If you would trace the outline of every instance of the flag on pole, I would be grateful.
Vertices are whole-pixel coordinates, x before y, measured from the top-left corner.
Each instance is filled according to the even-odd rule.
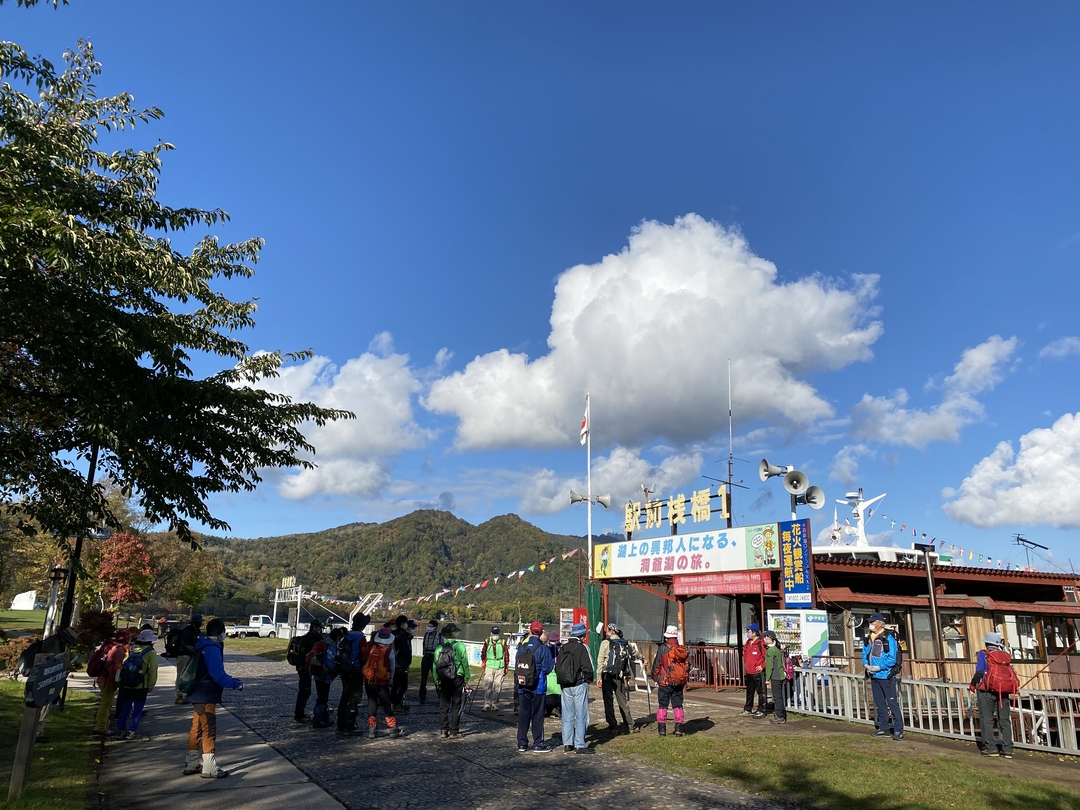
[[[589,420],[588,404],[587,404],[581,425],[580,434],[580,444],[585,446],[590,427],[588,423]]]

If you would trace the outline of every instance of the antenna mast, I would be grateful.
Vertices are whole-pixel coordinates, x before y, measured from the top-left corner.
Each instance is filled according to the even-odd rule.
[[[732,529],[732,510],[731,499],[733,479],[733,427],[732,404],[731,375],[731,361],[729,357],[727,365],[729,417],[729,455],[727,467],[727,485],[725,497],[728,499],[727,508],[727,527]]]
[[[1030,557],[1031,549],[1034,548],[1038,548],[1049,551],[1048,547],[1026,539],[1019,534],[1014,535],[1016,545],[1024,547],[1026,556],[1027,568],[1031,569]]]

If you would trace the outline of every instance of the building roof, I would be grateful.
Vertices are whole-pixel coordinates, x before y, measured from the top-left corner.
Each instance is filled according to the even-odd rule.
[[[1037,581],[1042,584],[1080,585],[1080,576],[1070,573],[1035,571],[1025,571],[1021,569],[1002,569],[979,566],[933,565],[934,576],[949,579],[970,579],[1008,581],[1014,582],[1029,581]],[[922,564],[841,557],[814,556],[814,567],[818,570],[875,570],[906,575],[925,575],[925,568]]]
[[[1080,616],[1080,603],[1045,603],[1001,601],[985,597],[956,596],[940,595],[937,599],[937,610],[964,609],[984,610],[1013,613],[1027,613],[1047,615]],[[817,593],[819,601],[827,605],[831,603],[846,606],[854,605],[870,607],[877,607],[881,605],[930,608],[927,596],[905,596],[889,594],[877,594],[853,592],[849,587],[824,587],[818,589]]]

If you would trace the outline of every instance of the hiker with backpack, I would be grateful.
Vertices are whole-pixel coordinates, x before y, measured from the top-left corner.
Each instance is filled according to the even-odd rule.
[[[614,707],[616,700],[625,728],[625,733],[639,733],[639,729],[632,715],[629,702],[629,683],[633,677],[633,662],[638,653],[635,647],[622,637],[622,633],[615,624],[611,623],[604,628],[604,637],[598,650],[596,684],[601,690],[604,707],[607,730],[615,732],[618,728]]]
[[[422,652],[420,682],[418,694],[418,701],[421,705],[426,703],[427,684],[433,670],[436,649],[442,645],[443,638],[439,631],[437,620],[433,619],[429,622],[422,640]]]
[[[190,659],[195,653],[204,617],[200,614],[196,613],[191,616],[188,624],[182,628],[174,629],[167,638],[165,656],[175,658],[176,671],[178,674],[184,671]],[[177,688],[175,704],[183,704],[188,702],[186,696]]]
[[[499,627],[495,626],[491,628],[489,637],[485,641],[481,650],[481,672],[479,688],[483,690],[484,700],[483,711],[497,711],[503,683],[509,668],[509,653],[507,641],[503,638]]]
[[[787,724],[786,712],[785,682],[787,677],[785,669],[785,655],[780,646],[775,633],[771,629],[764,632],[764,639],[766,647],[766,660],[765,679],[769,681],[773,700],[774,710],[770,723],[775,724]]]
[[[224,622],[215,617],[206,624],[206,635],[199,635],[195,646],[196,672],[194,683],[185,696],[185,701],[191,703],[193,711],[191,728],[189,732],[186,763],[183,775],[201,774],[202,778],[214,779],[227,777],[229,773],[219,767],[216,758],[216,707],[222,700],[223,690],[227,688],[243,691],[243,682],[226,674],[223,664],[223,646],[226,636]],[[182,680],[178,677],[178,688]]]
[[[156,640],[156,635],[152,629],[143,630],[131,644],[123,661],[116,674],[118,689],[117,737],[130,740],[138,739],[138,728],[148,694],[156,685],[158,669],[158,658],[153,646]],[[130,716],[130,728],[127,727]]]
[[[683,697],[684,688],[689,679],[688,652],[685,647],[679,644],[677,627],[669,624],[664,633],[664,642],[658,649],[653,669],[653,678],[658,687],[657,696],[658,703],[657,716],[658,732],[660,736],[666,736],[666,728],[669,704],[672,710],[674,721],[673,736],[678,737],[684,736],[683,727],[684,722]]]
[[[336,673],[341,679],[342,689],[338,707],[337,730],[339,734],[350,734],[355,731],[359,704],[363,698],[364,677],[363,670],[370,645],[363,632],[371,617],[364,614],[358,614],[353,618],[351,630],[346,634],[338,645],[334,665]]]
[[[515,671],[515,689],[518,695],[519,703],[517,739],[519,752],[529,752],[528,737],[531,727],[533,740],[533,753],[550,753],[552,749],[545,744],[544,737],[545,702],[547,677],[554,667],[550,649],[540,638],[545,629],[540,621],[533,621],[530,625],[530,634],[526,641],[518,647]]]
[[[294,722],[305,722],[309,719],[306,715],[306,706],[311,694],[312,684],[312,676],[308,668],[307,659],[309,654],[317,642],[322,640],[322,622],[317,619],[311,619],[308,630],[305,634],[291,638],[288,645],[286,658],[288,663],[295,667],[298,677],[298,692],[294,710]]]
[[[98,709],[93,733],[97,738],[109,735],[109,719],[119,685],[117,681],[117,674],[127,653],[127,646],[130,639],[130,631],[126,629],[118,629],[113,638],[105,641],[88,659],[85,673],[90,677],[94,677],[101,693],[101,699]]]
[[[893,631],[885,627],[883,614],[874,611],[869,618],[870,633],[863,647],[863,662],[866,675],[870,680],[874,700],[876,729],[872,736],[879,737],[891,736],[896,741],[903,740],[904,721],[899,701],[897,686],[901,670],[902,654],[898,637]]]
[[[391,737],[401,736],[403,730],[398,726],[391,698],[391,691],[396,669],[396,655],[393,632],[388,627],[382,627],[376,634],[367,654],[363,670],[363,675],[368,701],[369,712],[368,721],[368,738],[376,739],[378,708],[382,708]]]
[[[439,710],[438,717],[440,738],[457,740],[461,738],[460,727],[464,689],[470,677],[467,651],[463,643],[456,638],[460,628],[455,624],[450,622],[442,630],[442,642],[435,652],[433,672],[439,701]]]
[[[562,737],[565,753],[577,753],[591,752],[584,740],[589,721],[588,704],[588,690],[595,673],[590,653],[584,642],[587,632],[586,624],[578,623],[572,626],[571,636],[561,648],[555,663],[555,673],[561,692],[561,707]]]
[[[968,689],[976,693],[980,726],[982,756],[998,756],[998,742],[1000,742],[1000,757],[1010,759],[1013,755],[1013,743],[1011,719],[1011,696],[1019,692],[1019,679],[1012,666],[1010,654],[1003,649],[1003,635],[997,632],[988,632],[983,639],[985,649],[977,653],[975,672]],[[993,728],[996,721],[999,740],[995,740]]]
[[[756,720],[765,716],[766,697],[765,692],[765,659],[766,649],[762,639],[760,626],[756,623],[752,623],[746,627],[747,635],[742,652],[746,697],[742,715],[752,715]],[[757,694],[757,709],[754,711],[754,699]]]
[[[335,660],[339,643],[345,634],[344,628],[334,627],[328,636],[315,643],[305,660],[307,668],[313,680],[316,692],[316,701],[312,717],[312,728],[326,728],[330,726],[329,695],[331,684],[335,677]]]
[[[408,687],[409,672],[412,661],[412,644],[416,623],[404,615],[399,615],[395,620],[395,627],[393,631],[396,667],[394,673],[394,680],[391,686],[391,703],[395,712],[400,713],[408,712],[409,708],[405,703],[405,697]]]

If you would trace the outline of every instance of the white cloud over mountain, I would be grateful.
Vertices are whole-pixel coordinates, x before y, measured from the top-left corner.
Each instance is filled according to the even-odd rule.
[[[285,477],[279,485],[279,494],[292,499],[303,499],[317,494],[377,497],[390,479],[389,467],[395,457],[405,450],[421,446],[434,435],[416,425],[411,398],[420,391],[420,384],[409,365],[409,356],[394,353],[390,334],[382,333],[373,340],[368,351],[337,368],[328,358],[316,356],[301,364],[283,368],[278,379],[265,381],[263,387],[296,399],[313,402],[321,406],[351,410],[358,418],[328,423],[321,427],[309,424],[304,427],[305,436],[316,449],[316,469],[300,471]]]
[[[949,518],[982,528],[993,528],[1005,525],[1032,524],[1048,524],[1056,528],[1080,528],[1080,489],[1075,485],[1080,478],[1080,413],[1063,415],[1049,428],[1035,429],[1021,437],[1019,454],[1008,441],[999,443],[993,453],[976,464],[957,490],[949,488],[942,493],[949,501],[943,507]]]
[[[959,442],[961,428],[982,420],[985,415],[984,406],[974,396],[993,388],[1004,376],[1004,367],[1014,354],[1017,344],[1017,337],[1004,339],[996,334],[983,343],[964,350],[951,375],[945,377],[941,385],[943,392],[941,402],[927,409],[905,408],[910,398],[906,390],[900,388],[890,396],[874,396],[867,394],[853,407],[850,434],[860,442],[843,447],[835,457],[831,478],[849,484],[853,482],[858,470],[858,457],[873,455],[873,448],[867,442],[924,449],[932,442]]]
[[[556,286],[547,354],[535,359],[503,349],[474,358],[463,370],[434,381],[422,404],[434,412],[456,416],[459,421],[454,443],[458,449],[541,448],[564,446],[576,438],[586,390],[593,394],[594,443],[642,446],[661,437],[678,444],[705,440],[723,428],[727,417],[727,358],[732,358],[734,409],[740,419],[769,419],[804,424],[832,416],[833,408],[801,375],[814,370],[834,370],[871,357],[870,347],[883,332],[870,307],[877,292],[877,276],[856,274],[848,286],[817,275],[788,282],[779,282],[776,266],[752,253],[742,234],[690,213],[670,225],[647,220],[632,232],[627,248],[594,264],[574,266],[561,275]],[[544,496],[537,493],[529,503],[541,503]]]

